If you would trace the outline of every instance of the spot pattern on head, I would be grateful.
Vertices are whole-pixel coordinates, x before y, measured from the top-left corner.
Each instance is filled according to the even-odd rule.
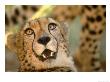
[[[17,46],[23,46],[22,52],[21,53],[21,49],[18,48],[18,52],[19,60],[21,63],[20,71],[40,71],[42,69],[52,68],[54,65],[54,63],[58,65],[57,66],[61,67],[63,64],[64,68],[66,65],[70,67],[71,70],[73,70],[73,68],[71,68],[71,65],[69,66],[70,61],[73,62],[71,61],[73,60],[69,60],[69,56],[68,45],[64,37],[65,37],[63,31],[65,30],[62,28],[61,27],[60,23],[51,18],[47,18],[43,17],[45,18],[40,18],[33,20],[28,21],[20,31],[18,34],[18,38],[16,38],[21,40],[17,40],[17,42],[15,43],[20,44]],[[46,44],[42,44],[39,40],[41,41],[42,39],[43,43],[48,40],[44,38],[46,37],[49,37],[49,39],[47,43]],[[66,62],[64,65],[62,62],[62,61]],[[62,69],[58,71],[64,71],[63,69]],[[62,55],[58,53],[62,53],[64,55]],[[66,58],[68,60],[63,60]],[[58,63],[55,63],[59,61],[59,65]],[[51,25],[51,26],[48,25],[52,24]],[[19,42],[22,41],[22,43]],[[52,64],[52,66],[49,65]],[[60,61],[59,59],[60,56]],[[54,70],[57,71],[59,70]],[[55,24],[55,28],[54,26]],[[58,60],[57,58],[58,56]],[[68,70],[64,70],[66,71]],[[68,71],[70,71],[69,69]],[[49,29],[50,28],[52,29]],[[62,30],[62,33],[61,31]],[[55,61],[52,61],[53,60]],[[56,65],[55,66],[56,68]],[[51,70],[52,72],[52,69]]]

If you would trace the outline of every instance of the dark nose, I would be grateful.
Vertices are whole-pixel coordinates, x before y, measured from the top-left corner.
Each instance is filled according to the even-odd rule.
[[[50,41],[50,37],[42,37],[38,39],[38,43],[45,45]]]

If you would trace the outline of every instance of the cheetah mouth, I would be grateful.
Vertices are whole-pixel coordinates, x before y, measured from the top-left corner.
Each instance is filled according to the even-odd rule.
[[[45,49],[41,54],[41,55],[37,57],[42,61],[44,61],[48,59],[56,59],[56,56],[57,52],[54,52],[48,49]]]

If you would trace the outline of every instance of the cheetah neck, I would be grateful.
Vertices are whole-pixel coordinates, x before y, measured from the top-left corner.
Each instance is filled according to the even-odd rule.
[[[69,52],[68,47],[63,48],[64,44],[66,46],[66,44],[65,44],[60,43],[58,46],[58,50],[56,59],[52,61],[49,65],[49,67],[69,67],[74,71],[76,71],[76,69],[74,65],[74,63],[72,59],[69,55]]]

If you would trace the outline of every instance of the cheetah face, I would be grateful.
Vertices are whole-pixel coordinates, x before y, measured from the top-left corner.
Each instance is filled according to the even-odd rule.
[[[56,21],[51,18],[40,18],[38,19],[37,19],[30,21],[24,26],[22,34],[23,34],[23,41],[24,51],[29,54],[32,52],[39,60],[44,61],[50,59],[55,59],[57,56],[58,48],[58,44],[61,40],[62,38],[63,40],[60,28],[60,24],[56,22]]]

